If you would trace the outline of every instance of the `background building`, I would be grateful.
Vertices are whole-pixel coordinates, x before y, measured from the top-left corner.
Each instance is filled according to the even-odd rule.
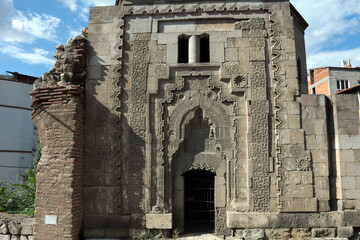
[[[344,67],[327,67],[311,69],[310,70],[308,82],[309,94],[323,94],[327,96],[346,89],[360,84],[360,67],[353,68],[349,65]]]
[[[13,72],[15,73],[9,72],[13,75],[0,75],[0,181],[17,182],[19,174],[24,174],[26,169],[32,168],[33,152],[35,148],[34,136],[34,132],[36,128],[34,123],[31,119],[31,100],[29,94],[33,86],[32,84],[37,78]]]

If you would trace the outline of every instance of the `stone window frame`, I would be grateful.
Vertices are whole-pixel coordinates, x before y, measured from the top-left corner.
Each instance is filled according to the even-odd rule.
[[[177,44],[178,48],[178,63],[211,63],[210,56],[210,34],[206,33],[196,34],[187,34],[183,33],[178,36],[178,40]],[[207,42],[202,40],[207,39]],[[203,52],[205,48],[206,53]],[[187,47],[184,46],[187,44]]]

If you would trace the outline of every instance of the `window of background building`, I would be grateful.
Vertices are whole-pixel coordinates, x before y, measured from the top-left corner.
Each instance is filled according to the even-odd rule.
[[[347,80],[337,80],[337,90],[343,90],[349,88],[349,81]]]

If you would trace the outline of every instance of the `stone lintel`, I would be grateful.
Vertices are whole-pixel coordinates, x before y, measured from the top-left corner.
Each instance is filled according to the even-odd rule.
[[[149,229],[172,229],[172,213],[167,213],[169,214],[146,214],[146,228]]]

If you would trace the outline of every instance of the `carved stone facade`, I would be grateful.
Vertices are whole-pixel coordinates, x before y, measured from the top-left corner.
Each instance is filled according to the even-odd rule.
[[[350,217],[346,219],[340,216],[358,216],[360,208],[360,193],[356,196],[359,186],[349,189],[340,184],[342,175],[331,169],[338,168],[351,168],[334,157],[332,141],[338,133],[326,124],[335,121],[328,104],[323,97],[302,95],[306,91],[306,68],[303,33],[307,24],[288,1],[208,1],[204,2],[184,1],[156,1],[126,0],[114,6],[91,8],[87,38],[88,46],[87,76],[84,82],[86,103],[84,128],[83,213],[82,235],[86,238],[125,238],[145,229],[188,231],[188,216],[196,211],[186,204],[196,202],[196,195],[189,195],[185,182],[189,172],[206,172],[213,176],[212,186],[205,185],[210,197],[201,196],[209,216],[200,218],[216,233],[238,235],[255,233],[265,237],[265,232],[274,227],[296,232],[300,228],[339,228],[347,226],[359,227],[360,223]],[[325,223],[328,218],[339,218],[338,225]],[[313,123],[325,125],[320,129],[310,128]],[[354,156],[360,152],[359,146],[354,146],[357,152],[347,153]],[[343,102],[333,99],[334,108]],[[354,126],[354,136],[359,142],[359,135]],[[360,177],[353,176],[356,183],[360,183]],[[283,222],[292,217],[295,221]],[[195,205],[200,211],[203,206]]]

